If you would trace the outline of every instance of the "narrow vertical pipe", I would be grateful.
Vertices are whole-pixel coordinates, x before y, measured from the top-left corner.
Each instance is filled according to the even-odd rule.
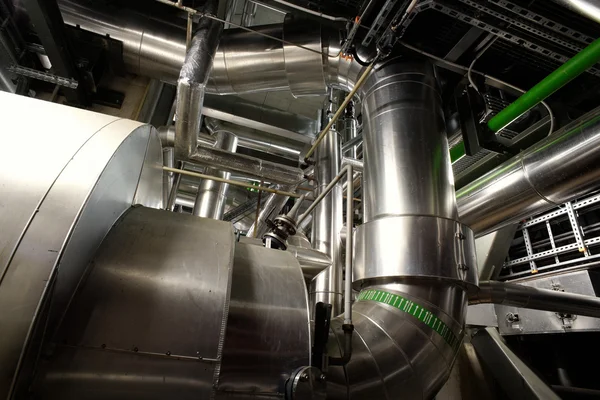
[[[352,324],[352,271],[353,249],[353,200],[354,184],[353,169],[352,165],[347,165],[347,188],[348,194],[346,198],[346,228],[347,232],[345,239],[345,259],[344,302],[344,324]]]
[[[222,219],[224,212],[228,188],[230,184],[217,182],[212,180],[204,179],[200,185],[194,206],[193,215],[215,219]],[[215,147],[230,152],[235,152],[237,145],[237,137],[229,132],[224,131],[217,133],[217,139]],[[206,171],[207,174],[226,179],[230,179],[230,173],[220,170],[211,168]]]
[[[173,172],[163,171],[163,204],[167,205],[175,177]],[[163,164],[165,167],[174,168],[175,166],[174,147],[164,147],[163,150]]]
[[[313,247],[329,256],[332,261],[332,265],[318,275],[311,283],[309,290],[309,295],[311,311],[317,302],[331,303],[333,316],[339,314],[342,310],[342,293],[343,285],[342,274],[343,260],[341,256],[340,234],[343,224],[343,192],[342,185],[336,185],[328,196],[314,209],[313,216],[312,242]],[[330,129],[315,151],[315,175],[317,182],[317,195],[321,194],[325,188],[340,172],[341,160],[341,152],[340,135],[335,129]],[[324,111],[324,125],[328,123],[331,117],[337,108],[336,99],[332,96]]]

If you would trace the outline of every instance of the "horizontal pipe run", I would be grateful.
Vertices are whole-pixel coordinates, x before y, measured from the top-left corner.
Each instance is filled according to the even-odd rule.
[[[174,172],[178,174],[191,176],[199,178],[206,179],[229,184],[261,191],[278,194],[295,198],[301,197],[298,194],[274,189],[262,186],[257,186],[243,182],[213,176],[189,171],[180,169],[173,168],[163,167],[163,170],[170,172]]]
[[[596,110],[564,128],[457,191],[457,198],[460,221],[470,227],[479,236],[528,217],[543,212],[580,197],[600,188],[600,110]]]
[[[342,167],[348,165],[352,166],[353,170],[357,172],[362,174],[362,173],[364,169],[364,163],[363,161],[348,157],[342,157],[342,161],[341,163]]]
[[[237,154],[209,147],[199,146],[193,153],[189,155],[188,160],[213,168],[235,173],[238,173],[252,176],[275,183],[297,185],[304,179],[304,172],[299,168],[291,167],[284,165],[241,154]]]
[[[595,22],[600,24],[600,3],[596,0],[551,0],[556,3]]]
[[[598,39],[584,49],[545,78],[540,82],[495,116],[487,123],[488,127],[494,132],[500,131],[523,114],[544,100],[548,97],[594,65],[600,60],[600,39]]]
[[[493,281],[485,281],[479,283],[479,290],[474,293],[469,293],[469,304],[498,304],[510,306],[584,316],[600,318],[600,298],[572,293],[536,288],[517,284]]]

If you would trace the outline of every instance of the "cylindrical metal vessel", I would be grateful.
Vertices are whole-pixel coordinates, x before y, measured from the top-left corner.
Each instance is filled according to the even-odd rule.
[[[222,219],[225,207],[229,184],[205,179],[201,182],[198,192],[192,214],[197,216],[215,219]],[[237,145],[237,137],[230,132],[222,131],[217,134],[215,147],[230,152],[235,152]],[[225,171],[221,171],[217,169],[209,168],[206,172],[207,175],[213,175],[221,178],[230,179],[230,173]]]
[[[575,123],[569,125],[483,176],[458,191],[457,196],[461,221],[472,228],[479,236],[508,224],[516,222],[530,215],[540,213],[577,198],[600,188],[600,115],[592,114]]]
[[[53,350],[39,366],[33,390],[36,396],[55,399],[165,399],[176,395],[177,399],[222,398],[252,398],[257,392],[270,398],[282,392],[286,380],[296,368],[310,364],[310,337],[306,290],[299,265],[290,253],[236,242],[231,223],[139,207],[130,210],[111,231],[90,264],[89,273],[82,282],[51,345]]]
[[[162,208],[162,154],[159,137],[153,128],[142,123],[0,92],[0,108],[10,117],[4,121],[0,136],[3,143],[12,143],[24,151],[6,152],[0,160],[0,258],[0,324],[0,398],[10,398],[16,389],[28,384],[23,378],[29,376],[39,355],[40,347],[61,318],[93,254],[115,221],[135,203]],[[23,163],[24,154],[36,163]]]
[[[365,223],[357,228],[353,285],[361,292],[353,306],[352,357],[342,372],[340,367],[330,368],[330,397],[347,398],[343,388],[347,385],[350,399],[393,399],[400,393],[407,398],[433,398],[447,379],[462,339],[467,297],[464,289],[477,283],[473,235],[468,228],[458,223],[453,181],[440,97],[433,68],[429,63],[404,61],[392,59],[376,68],[362,89],[364,128],[364,178]],[[331,351],[339,354],[344,347],[343,319],[339,317],[332,321]]]

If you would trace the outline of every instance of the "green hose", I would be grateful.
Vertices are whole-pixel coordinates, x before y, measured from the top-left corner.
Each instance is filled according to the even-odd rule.
[[[549,75],[527,92],[491,119],[488,123],[488,126],[494,133],[504,128],[526,112],[541,102],[568,83],[591,67],[600,60],[600,39],[597,39],[587,47]]]

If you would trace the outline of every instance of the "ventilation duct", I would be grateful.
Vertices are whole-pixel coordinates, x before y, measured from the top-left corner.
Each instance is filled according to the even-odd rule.
[[[376,68],[361,90],[365,120],[364,155],[365,159],[364,174],[365,223],[357,228],[356,253],[353,284],[360,293],[352,311],[354,327],[352,359],[345,367],[331,367],[329,391],[332,398],[373,399],[395,399],[399,393],[410,399],[432,399],[446,381],[462,339],[467,301],[465,289],[477,285],[477,277],[473,235],[470,229],[459,223],[441,99],[432,66],[426,63],[409,63],[394,58]],[[343,317],[332,319],[331,351],[340,354],[344,339],[342,329]]]
[[[600,188],[600,115],[592,113],[569,125],[461,189],[457,193],[458,205],[462,222],[469,226],[480,236],[511,223],[517,222],[528,216],[546,211]]]

